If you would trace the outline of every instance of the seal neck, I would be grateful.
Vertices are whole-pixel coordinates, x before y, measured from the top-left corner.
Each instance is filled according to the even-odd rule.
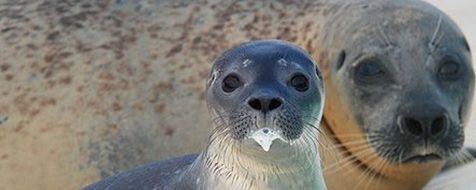
[[[241,189],[279,189],[288,188],[295,189],[301,187],[316,187],[313,189],[325,189],[325,185],[323,180],[318,151],[317,134],[314,142],[306,144],[300,143],[294,143],[293,145],[282,143],[274,144],[271,150],[267,152],[244,145],[241,142],[231,138],[225,137],[210,142],[208,146],[200,157],[200,162],[202,170],[206,170],[209,175],[208,178],[209,183],[214,183],[217,181],[225,182],[227,186],[232,187],[235,185]],[[215,184],[208,187],[215,187]],[[311,148],[310,146],[316,146]]]
[[[322,144],[327,148],[320,151],[324,167],[323,172],[328,183],[332,185],[331,189],[353,189],[357,183],[359,188],[372,190],[383,189],[391,190],[406,189],[420,189],[440,170],[441,166],[439,162],[423,164],[415,164],[397,165],[389,163],[378,156],[369,145],[355,145],[351,144],[343,145],[341,141],[337,138],[335,133],[333,133],[332,128],[324,119],[320,127],[322,131],[321,138],[323,138]],[[357,151],[365,150],[364,154],[360,153],[353,153]],[[341,178],[338,176],[346,176],[346,178]]]

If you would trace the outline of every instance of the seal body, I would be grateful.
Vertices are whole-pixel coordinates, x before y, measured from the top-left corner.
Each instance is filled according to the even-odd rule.
[[[111,177],[85,188],[92,189],[326,189],[321,170],[318,148],[318,127],[324,104],[324,89],[320,72],[311,57],[301,49],[284,41],[272,40],[263,40],[246,43],[227,51],[215,61],[208,81],[206,94],[208,103],[215,122],[215,126],[206,149],[198,156],[188,156],[145,166]]]

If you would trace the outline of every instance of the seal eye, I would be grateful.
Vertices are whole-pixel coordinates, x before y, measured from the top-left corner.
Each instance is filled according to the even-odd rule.
[[[295,74],[290,80],[290,85],[296,89],[297,91],[302,92],[307,91],[309,87],[309,83],[307,78],[302,74]]]
[[[441,78],[446,79],[454,80],[460,77],[460,71],[461,69],[459,64],[455,61],[451,60],[446,60],[448,61],[444,61],[444,63],[440,65],[440,66],[438,69],[438,74]]]
[[[230,93],[234,91],[242,85],[242,83],[237,75],[233,74],[229,74],[231,75],[226,76],[223,81],[222,86],[223,91],[227,93]]]
[[[372,83],[380,81],[379,79],[380,79],[384,76],[385,72],[377,62],[376,60],[368,60],[364,61],[358,65],[355,71],[356,73],[356,80],[360,82],[367,83]]]

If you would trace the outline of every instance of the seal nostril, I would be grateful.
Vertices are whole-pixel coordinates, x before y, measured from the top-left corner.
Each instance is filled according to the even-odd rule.
[[[430,132],[432,136],[434,136],[440,134],[446,127],[446,119],[443,117],[437,117],[432,123],[431,129]]]
[[[278,98],[254,98],[248,101],[248,105],[255,110],[265,112],[272,111],[278,108],[282,105],[282,101]]]
[[[256,110],[260,110],[262,109],[261,102],[259,99],[253,99],[248,102],[249,106]]]
[[[405,118],[404,121],[405,128],[412,134],[417,136],[421,136],[423,133],[423,127],[420,122],[414,119],[410,118]]]
[[[271,111],[280,107],[282,104],[281,100],[277,99],[278,98],[274,98],[270,101],[269,110],[270,111]]]

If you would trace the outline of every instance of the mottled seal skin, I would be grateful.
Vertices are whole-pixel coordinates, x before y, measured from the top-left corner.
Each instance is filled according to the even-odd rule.
[[[320,72],[312,59],[306,52],[287,42],[275,40],[262,40],[249,42],[227,51],[214,62],[207,86],[206,95],[208,104],[214,118],[214,128],[206,148],[199,156],[193,155],[151,164],[107,178],[84,189],[88,190],[111,189],[233,189],[308,189],[325,190],[318,150],[318,127],[324,104],[324,90]],[[273,143],[270,150],[264,150],[251,138],[253,133],[262,129],[267,133],[275,130],[283,139]]]
[[[406,33],[406,37],[397,48],[381,48],[402,56],[390,55],[393,64],[415,64],[418,71],[409,71],[396,77],[410,78],[419,85],[434,75],[417,68],[426,64],[437,65],[439,52],[434,52],[431,60],[422,52],[428,49],[428,39],[432,39],[440,16],[442,20],[441,30],[436,37],[443,36],[437,49],[443,50],[458,47],[463,38],[452,41],[444,38],[461,34],[443,13],[424,3],[417,1],[364,0],[351,1],[337,0],[269,1],[185,0],[166,1],[148,0],[127,1],[121,0],[93,0],[79,2],[75,0],[38,0],[33,2],[27,1],[3,1],[0,5],[0,41],[2,60],[0,64],[0,94],[0,118],[9,118],[0,124],[0,182],[5,189],[75,189],[119,172],[150,162],[169,158],[203,149],[212,122],[207,112],[203,82],[209,75],[210,63],[224,50],[248,40],[277,38],[289,41],[309,51],[312,57],[320,64],[333,98],[327,105],[329,127],[340,133],[339,139],[343,143],[330,143],[336,146],[351,144],[350,136],[362,134],[370,119],[360,126],[357,115],[367,117],[349,100],[355,100],[363,104],[355,88],[350,84],[354,80],[349,69],[350,58],[360,51],[344,44],[358,44],[352,38],[365,33],[352,26],[354,21],[363,30],[375,30],[379,24],[391,43],[400,43],[394,38]],[[359,172],[351,177],[341,178],[357,167],[341,160],[350,160],[353,154],[341,154],[329,145],[322,149],[328,177],[339,181],[328,180],[330,189],[336,185],[347,185],[352,188],[378,184],[381,189],[393,187],[417,187],[436,173],[441,163],[423,170],[418,163],[406,163],[406,168],[415,169],[413,175],[401,174],[395,168],[395,177],[362,180],[363,173]],[[394,90],[380,95],[381,100],[394,97],[405,101],[390,101],[393,109],[385,110],[385,103],[375,108],[383,119],[371,121],[394,123],[396,118],[390,116],[400,106],[414,101],[406,101],[404,92],[398,93]],[[440,85],[426,85],[421,88],[431,92],[440,91],[443,107],[455,99],[446,91],[441,91]],[[403,25],[420,17],[426,32],[412,34],[404,31],[421,28],[415,24]],[[345,68],[335,72],[339,57],[345,58]],[[380,33],[362,44],[384,40]],[[404,27],[390,28],[389,22],[401,22]],[[396,128],[396,126],[374,124],[375,128]],[[408,176],[409,180],[402,180],[397,176]],[[422,179],[409,176],[424,174]],[[369,105],[361,108],[369,113]],[[454,110],[455,104],[444,109]],[[28,172],[28,183],[23,179]],[[464,47],[460,53],[468,54]],[[468,112],[464,107],[461,116]],[[320,138],[323,143],[332,141]],[[415,143],[408,139],[407,145]],[[368,142],[363,136],[360,141]],[[462,93],[461,97],[470,98]],[[335,48],[329,46],[335,42]]]

